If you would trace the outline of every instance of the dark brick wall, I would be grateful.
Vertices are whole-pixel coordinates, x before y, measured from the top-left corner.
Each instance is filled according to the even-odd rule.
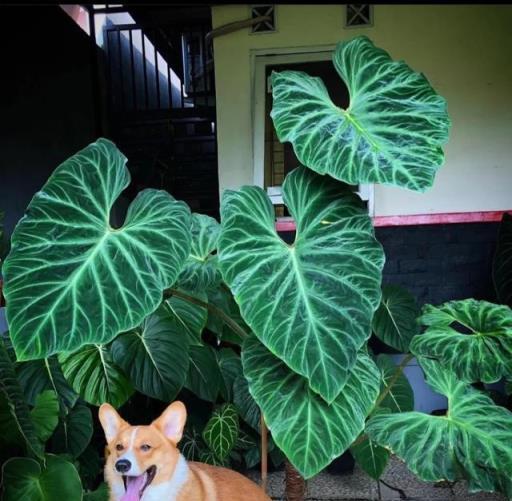
[[[406,226],[376,228],[376,236],[383,245],[386,255],[386,261],[383,277],[383,283],[391,283],[404,286],[414,294],[420,304],[428,303],[437,304],[453,299],[462,299],[472,297],[478,299],[495,300],[491,274],[492,263],[499,223],[466,223],[460,224]]]
[[[454,299],[474,298],[496,301],[492,283],[491,270],[499,223],[466,223],[461,224],[402,226],[376,228],[376,236],[383,246],[386,256],[383,278],[383,284],[398,284],[412,291],[421,306],[426,303],[437,304]],[[281,233],[284,240],[288,242],[293,241],[293,232]]]

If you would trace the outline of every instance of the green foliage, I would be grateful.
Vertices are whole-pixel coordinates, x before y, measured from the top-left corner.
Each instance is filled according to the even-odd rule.
[[[13,363],[10,358],[2,338],[0,338],[0,393],[4,393],[5,403],[9,412],[8,420],[14,422],[16,431],[20,433],[26,446],[28,452],[32,455],[38,458],[42,458],[43,454],[43,448],[38,436],[35,426],[31,418],[29,409],[24,399],[22,389],[17,379]]]
[[[329,404],[309,387],[306,379],[291,371],[280,359],[276,357],[255,339],[251,338],[245,342],[242,354],[244,373],[248,379],[250,392],[264,413],[266,423],[275,442],[299,472],[307,479],[318,473],[336,457],[342,454],[351,444],[364,428],[364,422],[378,395],[380,382],[379,371],[368,355],[360,352],[350,377],[335,401]]]
[[[194,346],[190,347],[190,363],[185,386],[200,398],[207,401],[213,402],[216,400],[223,383],[222,377],[215,352],[208,344],[201,346]]]
[[[397,368],[389,356],[383,354],[376,357],[376,363],[382,373],[381,384],[381,393],[387,392],[385,396],[378,406],[382,409],[386,409],[393,413],[412,411],[414,408],[414,396],[412,388],[407,378],[402,371],[397,372]]]
[[[189,364],[189,353],[188,336],[183,332],[183,328],[176,320],[176,316],[168,313],[166,308],[160,307],[157,311],[147,317],[139,328],[119,336],[113,341],[111,349],[114,362],[126,373],[137,390],[149,396],[168,402],[174,399],[185,382]]]
[[[59,403],[58,398],[55,392],[51,390],[48,390],[38,395],[36,399],[34,408],[31,411],[31,418],[37,435],[40,441],[44,443],[51,437],[59,421]]]
[[[61,406],[68,408],[72,408],[78,397],[77,393],[72,389],[70,385],[64,377],[62,370],[56,356],[53,356],[48,358],[20,363],[16,366],[17,377],[23,389],[25,399],[30,405],[34,405],[37,397],[41,393],[47,390],[52,390],[57,394]]]
[[[125,403],[133,392],[132,385],[120,368],[114,363],[108,348],[104,345],[89,345],[73,353],[63,353],[58,356],[64,375],[75,391],[87,402],[94,405],[100,405],[106,402],[118,407]]]
[[[497,244],[493,264],[492,274],[494,284],[499,302],[507,305],[512,308],[512,214],[505,213],[502,219],[499,231]]]
[[[512,375],[512,310],[506,306],[497,305],[484,301],[469,300],[451,301],[439,306],[425,305],[420,321],[427,328],[424,334],[415,337],[411,344],[411,351],[418,356],[433,358],[439,360],[462,380],[469,382],[493,383],[507,375]]]
[[[384,471],[390,456],[390,452],[386,449],[378,445],[366,435],[361,435],[359,442],[355,442],[350,449],[352,455],[359,466],[373,479],[378,480]]]
[[[45,459],[45,466],[30,458],[13,458],[4,463],[2,470],[2,475],[4,487],[4,495],[2,499],[6,501],[18,501],[22,500],[39,501],[82,501],[82,488],[80,478],[74,465],[59,456],[47,455]]]
[[[382,288],[382,295],[381,302],[373,318],[372,328],[375,335],[385,343],[390,346],[401,352],[407,353],[409,350],[409,345],[412,338],[419,333],[419,326],[417,321],[420,311],[415,299],[408,291],[401,287],[393,285],[387,285]]]
[[[384,257],[382,248],[375,238],[371,221],[362,203],[354,193],[326,176],[322,177],[305,168],[298,168],[288,175],[283,185],[283,199],[298,226],[294,245],[287,245],[276,232],[274,209],[266,193],[258,187],[244,187],[237,192],[226,191],[221,204],[222,230],[219,242],[219,264],[225,280],[231,288],[243,316],[258,339],[294,371],[307,378],[312,389],[329,402],[333,402],[350,376],[358,351],[369,336],[372,317],[379,304],[381,292],[380,283]]]
[[[216,263],[216,256],[212,253],[217,250],[217,245],[220,232],[220,225],[215,219],[205,215],[194,213],[192,216],[191,235],[192,233],[191,251],[178,280],[181,286],[189,289],[203,291],[208,288],[219,284],[221,279]]]
[[[239,428],[238,415],[235,407],[231,404],[226,404],[215,410],[212,416],[208,422],[204,430],[202,435],[205,442],[211,450],[220,461],[225,461],[231,451],[235,445],[239,432]]]
[[[243,377],[241,361],[239,355],[229,348],[222,348],[216,352],[219,368],[222,375],[223,383],[220,389],[221,394],[225,401],[232,402],[234,397],[234,389],[235,383],[239,377]]]
[[[79,402],[64,416],[62,417],[56,430],[52,441],[53,451],[59,453],[67,453],[75,459],[82,454],[88,445],[93,435],[93,424],[91,411],[87,406]]]
[[[333,56],[333,64],[346,85],[350,95],[350,106],[345,110],[334,105],[321,79],[296,71],[285,71],[272,74],[273,108],[271,114],[279,140],[291,142],[298,159],[303,164],[321,174],[325,173],[348,184],[369,183],[389,184],[423,192],[432,185],[435,174],[445,159],[441,146],[447,142],[450,123],[444,99],[436,93],[424,76],[411,70],[403,61],[394,62],[386,51],[376,47],[367,37],[361,36],[338,44]]]
[[[370,420],[367,430],[371,438],[380,445],[389,449],[406,462],[407,466],[422,480],[432,482],[444,480],[453,481],[462,477],[468,481],[470,490],[501,491],[512,497],[512,447],[511,443],[512,413],[504,408],[495,405],[492,400],[481,392],[460,381],[450,372],[444,369],[435,361],[422,359],[421,364],[425,371],[428,383],[433,390],[448,397],[448,410],[446,416],[433,416],[417,412],[409,412],[385,415],[376,415]]]
[[[470,300],[425,307],[421,320],[427,331],[419,335],[418,308],[411,294],[396,286],[380,287],[384,256],[364,204],[346,183],[380,182],[422,191],[430,187],[444,156],[441,146],[446,142],[450,124],[444,99],[436,94],[426,79],[372,44],[365,36],[338,44],[332,61],[351,94],[347,111],[334,107],[322,82],[301,72],[286,71],[272,76],[274,100],[272,115],[280,140],[290,141],[302,165],[288,175],[283,185],[283,200],[298,226],[294,243],[288,246],[276,232],[274,208],[264,190],[254,186],[226,192],[221,205],[222,224],[189,208],[161,190],[143,190],[131,204],[122,227],[113,229],[109,221],[113,204],[130,181],[125,157],[111,142],[101,138],[64,162],[35,196],[14,232],[11,251],[4,267],[7,317],[17,362],[11,360],[7,339],[0,341],[0,460],[4,461],[4,444],[23,457],[7,459],[3,467],[3,499],[107,499],[104,483],[95,491],[101,473],[103,437],[96,439],[90,406],[108,402],[131,411],[135,417],[161,407],[161,402],[183,397],[189,410],[200,404],[199,420],[192,410],[180,446],[186,458],[220,465],[255,466],[260,459],[260,414],[269,427],[269,455],[276,466],[286,457],[308,479],[349,448],[362,468],[375,479],[382,474],[392,450],[424,481],[467,479],[472,490],[500,490],[512,497],[512,414],[465,382],[512,380],[512,314],[508,307]],[[432,416],[415,412],[411,387],[399,368],[385,354],[371,359],[366,346],[372,330],[383,342],[402,352],[417,354],[433,389],[449,397],[448,415]],[[494,279],[501,301],[508,302],[509,280],[509,218],[504,219],[494,267]]]
[[[183,202],[177,202],[166,192],[150,189],[142,191],[129,207],[123,227],[116,229],[109,225],[110,210],[121,191],[129,185],[130,177],[125,165],[126,159],[111,142],[102,139],[87,147],[60,165],[30,203],[25,216],[20,220],[13,233],[11,251],[3,266],[7,312],[10,334],[18,360],[42,358],[58,352],[75,350],[87,344],[109,342],[119,333],[138,326],[145,316],[153,311],[161,300],[162,291],[174,283],[190,251],[190,211]],[[109,299],[109,290],[116,290],[116,301]]]
[[[185,299],[175,294],[178,293],[206,304],[209,300],[205,291],[196,291],[192,292],[188,290],[178,288],[172,296],[164,301],[160,307],[166,308],[169,318],[167,323],[172,324],[172,330],[181,336],[184,334],[187,336],[189,345],[201,346],[201,334],[206,325],[207,317],[207,309],[192,302],[188,299]]]

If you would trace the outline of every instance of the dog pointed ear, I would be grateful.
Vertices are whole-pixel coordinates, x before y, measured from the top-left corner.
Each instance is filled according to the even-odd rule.
[[[153,421],[152,425],[156,426],[167,438],[176,445],[181,440],[187,416],[186,407],[181,401],[175,401],[167,407],[160,417]]]
[[[109,404],[105,403],[100,406],[99,411],[99,419],[105,434],[106,439],[108,443],[114,439],[119,432],[122,427],[128,424],[122,419],[114,408]]]

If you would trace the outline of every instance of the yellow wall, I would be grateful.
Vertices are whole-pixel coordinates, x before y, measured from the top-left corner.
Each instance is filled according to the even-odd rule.
[[[267,49],[329,45],[362,34],[369,36],[375,44],[387,50],[394,59],[404,59],[412,68],[425,74],[437,91],[447,99],[449,113],[453,122],[450,141],[446,148],[446,163],[437,174],[434,187],[425,194],[417,194],[407,190],[375,185],[375,215],[388,215],[500,210],[512,209],[512,5],[374,5],[374,27],[344,29],[345,5],[276,5],[277,32],[270,34],[250,34],[249,27],[214,39],[215,72],[217,95],[217,119],[220,191],[253,183],[252,81],[251,54]],[[250,18],[249,5],[224,5],[212,8],[214,28],[232,22]]]

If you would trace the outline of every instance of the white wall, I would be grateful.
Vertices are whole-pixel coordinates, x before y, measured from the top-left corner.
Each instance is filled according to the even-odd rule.
[[[283,48],[299,49],[305,47],[327,45],[362,34],[369,36],[376,45],[386,49],[394,59],[404,59],[412,68],[425,74],[437,91],[447,99],[449,113],[453,122],[450,141],[446,148],[446,162],[437,175],[434,187],[425,194],[417,194],[407,190],[380,186],[375,187],[375,216],[505,210],[512,209],[512,5],[374,5],[374,27],[344,29],[345,5],[276,5],[277,32],[270,34],[250,34],[247,28],[214,39],[220,191],[253,183],[253,89],[254,69],[250,64],[255,54],[271,53]],[[250,18],[249,5],[223,5],[212,8],[214,28],[232,22]]]

